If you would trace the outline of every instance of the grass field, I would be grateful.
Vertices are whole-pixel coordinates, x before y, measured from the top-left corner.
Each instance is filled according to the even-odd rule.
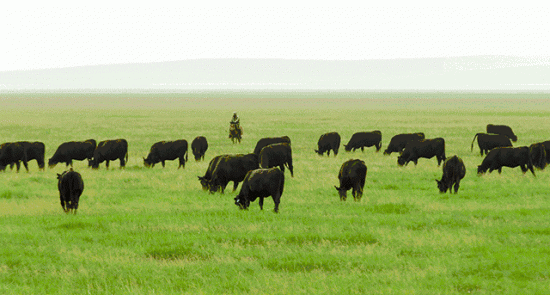
[[[74,169],[82,174],[85,186],[77,216],[64,214],[59,203],[56,174],[65,170],[64,164],[39,172],[35,160],[29,163],[29,171],[0,173],[0,290],[1,294],[193,294],[244,293],[283,294],[308,293],[427,294],[550,294],[550,220],[549,171],[536,171],[536,177],[517,168],[480,176],[475,173],[482,160],[476,143],[470,152],[471,139],[489,123],[510,125],[518,137],[516,147],[550,139],[550,98],[547,93],[446,93],[278,92],[119,93],[6,93],[0,94],[0,141],[44,141],[47,161],[62,142],[92,138],[98,141],[125,137],[129,144],[129,161],[125,170],[118,169],[118,160],[109,169],[89,170],[86,162],[75,161]],[[237,209],[230,183],[224,195],[202,192],[197,176],[202,176],[215,155],[252,152],[258,138],[287,135],[292,139],[294,178],[287,172],[279,214],[274,213],[272,199],[267,199],[261,212],[256,200],[246,211]],[[418,165],[397,166],[397,155],[386,156],[372,148],[347,154],[342,148],[338,156],[320,157],[313,151],[321,134],[337,130],[345,144],[354,132],[381,130],[384,150],[394,134],[424,131],[427,138],[444,137],[447,157],[457,154],[465,161],[467,172],[458,194],[440,194],[434,180],[442,175],[435,159],[420,159]],[[177,160],[146,170],[142,164],[153,142],[185,138],[189,143],[200,134],[210,142],[205,162],[195,162],[191,156],[184,169],[177,170]],[[333,185],[338,185],[337,173],[342,163],[351,158],[363,159],[369,168],[362,201],[354,202],[349,193],[347,202],[341,202]],[[226,135],[232,112],[238,110],[245,132],[242,144],[232,144]]]

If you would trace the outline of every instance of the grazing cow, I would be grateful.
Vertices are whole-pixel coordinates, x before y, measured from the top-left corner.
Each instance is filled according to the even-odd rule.
[[[512,168],[520,166],[524,175],[529,169],[535,177],[535,174],[532,161],[530,156],[528,147],[524,146],[525,147],[508,147],[496,148],[490,151],[478,167],[478,174],[484,174],[488,169],[490,174],[493,170],[498,170],[499,174],[501,173],[503,167],[508,167]]]
[[[548,157],[544,143],[535,143],[529,146],[529,152],[533,166],[539,169],[543,170],[545,167],[547,163],[547,155]]]
[[[431,158],[436,156],[438,162],[438,166],[446,159],[445,154],[445,142],[443,138],[437,138],[433,139],[426,139],[418,141],[413,141],[408,143],[403,152],[398,158],[398,163],[400,166],[407,165],[411,160],[417,165],[418,158]]]
[[[349,140],[348,144],[344,145],[345,151],[349,151],[353,150],[354,151],[359,148],[364,152],[364,147],[376,146],[376,152],[380,151],[381,145],[382,135],[380,131],[376,130],[371,132],[358,132],[352,135],[351,139]]]
[[[454,185],[454,192],[457,193],[459,188],[461,179],[463,179],[466,173],[466,169],[463,160],[455,155],[445,161],[443,165],[443,174],[441,180],[436,180],[440,193],[446,193],[447,189],[451,194],[453,185]]]
[[[84,183],[80,174],[74,171],[71,167],[70,170],[66,171],[61,174],[57,174],[58,184],[58,188],[60,195],[60,201],[64,212],[76,214],[78,209],[79,199],[84,189]]]
[[[329,132],[331,133],[326,133],[320,136],[319,140],[318,141],[318,150],[315,150],[315,152],[322,156],[326,151],[328,157],[330,154],[330,150],[334,151],[334,156],[337,156],[340,145],[341,139],[340,135],[336,132]]]
[[[218,155],[211,160],[207,169],[204,176],[198,176],[198,178],[200,182],[203,189],[203,190],[207,190],[210,189],[209,182],[212,178],[212,175],[218,163],[223,157],[228,155]]]
[[[499,147],[513,147],[509,137],[499,134],[495,134],[477,133],[474,137],[471,146],[471,152],[473,149],[473,145],[475,141],[476,137],[477,137],[480,150],[480,155],[487,154],[491,149]]]
[[[26,156],[27,164],[31,160],[36,160],[40,170],[44,170],[44,166],[45,166],[44,162],[45,146],[42,142],[36,142],[20,141],[19,144],[23,145]],[[10,169],[13,169],[14,164],[19,164],[13,161],[10,165]],[[0,170],[3,171],[5,170],[6,166],[0,165]]]
[[[5,170],[6,166],[11,164],[15,164],[17,168],[17,172],[19,172],[20,166],[20,161],[23,162],[24,166],[28,172],[27,156],[24,145],[16,142],[12,143],[7,143],[0,145],[0,170]]]
[[[396,152],[401,153],[405,147],[408,142],[412,141],[416,141],[425,139],[425,137],[424,133],[418,132],[420,133],[400,134],[396,135],[391,139],[389,144],[387,148],[384,152],[384,155],[391,155],[391,153]]]
[[[285,164],[288,167],[292,177],[293,177],[292,151],[290,144],[286,143],[279,143],[277,144],[272,144],[267,146],[262,149],[259,156],[259,160],[260,168],[270,168],[278,166],[284,173]]]
[[[252,202],[259,198],[259,205],[261,210],[263,210],[263,206],[264,198],[271,196],[273,199],[275,205],[274,212],[278,213],[280,200],[284,187],[284,172],[275,167],[276,168],[260,169],[250,170],[245,176],[243,184],[239,193],[235,198],[235,204],[241,209],[247,209]]]
[[[281,137],[277,137],[263,138],[258,141],[255,148],[253,153],[259,156],[261,149],[268,145],[272,144],[281,143],[286,143],[291,144],[291,139],[287,136],[283,136]]]
[[[72,160],[77,160],[81,161],[86,159],[90,160],[93,158],[94,152],[96,148],[96,141],[93,139],[89,139],[85,141],[74,141],[62,143],[57,149],[53,156],[48,160],[49,168],[53,168],[59,163],[66,163],[66,166],[72,166]]]
[[[257,154],[250,154],[225,155],[221,158],[220,158],[213,172],[210,180],[206,181],[211,193],[221,190],[222,194],[224,192],[225,188],[230,181],[234,182],[233,191],[237,189],[239,183],[243,181],[248,171],[260,168],[259,167]]]
[[[364,161],[357,159],[350,159],[342,164],[341,168],[338,174],[339,183],[340,187],[334,186],[338,192],[341,201],[345,201],[347,197],[347,190],[352,189],[352,194],[355,201],[360,201],[363,193],[367,171],[367,167]]]
[[[196,161],[204,160],[205,152],[206,152],[208,148],[208,144],[206,138],[203,136],[197,136],[192,142],[191,146],[193,155],[194,155]]]
[[[491,133],[504,135],[510,138],[513,142],[517,142],[517,137],[509,126],[505,125],[498,125],[488,124],[486,128],[487,133]]]
[[[120,159],[120,168],[125,167],[126,162],[128,159],[128,142],[124,139],[117,139],[115,140],[108,140],[102,141],[98,144],[93,156],[93,159],[89,161],[89,165],[94,169],[98,169],[100,164],[104,161],[106,161],[106,168],[109,169],[109,161]]]
[[[145,167],[149,167],[153,168],[155,164],[161,162],[164,169],[165,165],[165,161],[179,159],[179,164],[178,169],[181,167],[185,168],[185,164],[188,159],[188,143],[184,138],[183,140],[169,141],[161,141],[153,144],[147,157],[148,158],[143,158]]]

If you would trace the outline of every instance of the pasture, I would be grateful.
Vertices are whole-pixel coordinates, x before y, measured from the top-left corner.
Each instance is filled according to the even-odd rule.
[[[302,92],[76,93],[0,93],[0,141],[44,141],[48,160],[62,142],[92,138],[98,141],[125,137],[129,145],[129,160],[124,170],[116,160],[107,171],[103,162],[98,170],[87,169],[87,161],[75,161],[74,167],[83,177],[85,185],[77,215],[66,215],[60,206],[56,175],[65,170],[64,163],[40,172],[34,160],[28,164],[30,172],[10,170],[0,174],[0,294],[166,294],[229,293],[284,294],[293,293],[366,294],[550,294],[550,193],[550,171],[536,171],[536,177],[517,168],[477,176],[477,167],[483,161],[476,143],[470,152],[471,139],[489,123],[510,125],[518,137],[515,147],[550,140],[550,105],[547,93],[425,93]],[[278,214],[273,212],[273,199],[267,198],[261,212],[257,200],[246,210],[239,210],[233,200],[239,191],[232,192],[232,181],[224,194],[203,192],[197,177],[205,174],[208,163],[216,154],[251,153],[259,138],[286,135],[291,137],[295,177],[285,171],[285,186]],[[384,157],[383,152],[394,134],[424,131],[426,138],[443,137],[446,142],[446,156],[459,155],[467,167],[458,194],[439,194],[435,180],[443,174],[435,159],[420,159],[417,165],[397,166],[397,153]],[[190,143],[198,135],[206,136],[209,146],[204,162],[195,162],[191,153],[184,169],[177,169],[178,161],[168,161],[165,167],[144,168],[143,162],[153,142],[185,138]],[[341,202],[334,187],[341,164],[352,157],[364,160],[368,169],[362,201],[354,202],[349,190],[347,202]],[[374,147],[347,153],[343,147],[354,132],[381,130],[383,147],[377,154]],[[338,156],[322,157],[314,153],[320,134],[336,130],[343,138]],[[242,144],[232,144],[228,137],[229,121],[234,110],[239,114],[244,131]]]

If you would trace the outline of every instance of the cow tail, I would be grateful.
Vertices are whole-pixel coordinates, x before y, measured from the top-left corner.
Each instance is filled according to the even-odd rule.
[[[479,137],[477,136],[481,133],[477,133],[474,137],[471,145],[471,151],[473,151],[473,145],[475,141],[476,137]]]
[[[125,159],[126,165],[128,163],[129,153],[127,150],[125,157]]]

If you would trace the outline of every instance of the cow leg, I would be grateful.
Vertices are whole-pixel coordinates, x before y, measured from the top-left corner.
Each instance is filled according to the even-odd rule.
[[[263,210],[263,206],[264,198],[262,195],[259,199],[259,205],[261,210]]]
[[[525,174],[528,170],[524,165],[520,165],[520,167],[523,173]]]
[[[233,187],[233,191],[236,191],[237,187],[238,187],[239,183],[238,181],[233,181],[234,183]]]
[[[23,164],[27,172],[29,172],[28,165],[27,161],[23,160]]]
[[[330,149],[328,149],[327,152],[327,156],[330,156]]]
[[[18,161],[15,162],[16,167],[16,171],[19,172],[20,168],[20,162]]]
[[[283,173],[285,171],[284,164],[280,165],[279,167]]]
[[[363,153],[364,151],[364,147],[362,145],[361,150]]]
[[[455,195],[458,191],[460,183],[460,180],[459,180],[455,182],[454,187],[454,189]]]
[[[124,156],[119,159],[120,161],[120,167],[125,167],[125,163],[126,165],[124,158]]]
[[[109,164],[110,160],[106,160],[106,169],[109,169]]]
[[[165,167],[165,161],[163,161],[165,160],[161,161],[161,163],[164,169]]]
[[[280,200],[280,196],[281,198],[280,194],[275,194],[277,195],[273,195],[272,197],[274,201],[275,205],[274,210],[275,213],[278,213],[278,211]]]

